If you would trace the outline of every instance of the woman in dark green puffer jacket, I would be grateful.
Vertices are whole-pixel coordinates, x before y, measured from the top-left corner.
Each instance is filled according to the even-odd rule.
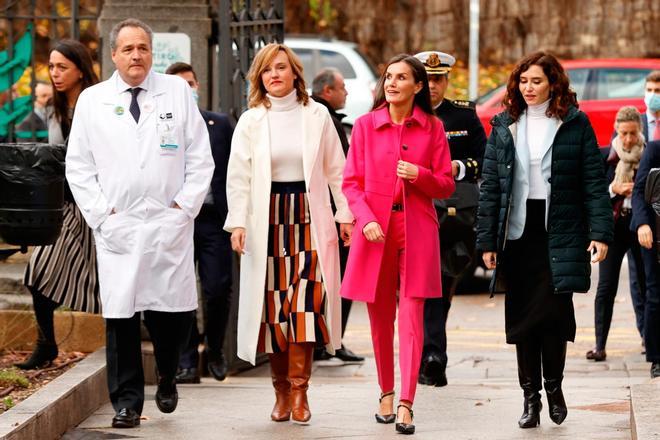
[[[567,341],[574,341],[576,327],[571,293],[588,291],[590,282],[590,262],[597,262],[605,258],[608,243],[613,239],[613,220],[603,163],[593,130],[586,115],[578,110],[575,93],[570,90],[568,77],[556,58],[544,52],[538,52],[521,59],[510,76],[504,101],[506,110],[491,120],[493,128],[486,148],[480,193],[477,243],[487,267],[495,269],[491,291],[505,291],[505,315],[507,343],[516,344],[520,386],[524,393],[524,411],[519,423],[520,428],[536,427],[540,422],[541,398],[541,378],[543,374],[550,416],[553,422],[561,424],[568,413],[561,388]]]

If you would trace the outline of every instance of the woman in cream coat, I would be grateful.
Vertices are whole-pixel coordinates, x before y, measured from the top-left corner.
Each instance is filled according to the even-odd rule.
[[[324,344],[331,352],[340,347],[340,277],[337,234],[334,220],[340,223],[342,239],[349,243],[353,219],[341,190],[342,174],[345,160],[339,139],[327,110],[309,98],[306,92],[301,62],[289,48],[280,44],[270,44],[259,50],[248,75],[250,82],[250,109],[240,117],[233,136],[227,178],[228,215],[224,229],[232,233],[232,247],[241,257],[238,336],[238,356],[254,364],[257,350],[269,353],[276,401],[271,417],[275,421],[307,422],[310,417],[306,394],[312,363],[314,344]],[[333,219],[328,187],[338,209]]]

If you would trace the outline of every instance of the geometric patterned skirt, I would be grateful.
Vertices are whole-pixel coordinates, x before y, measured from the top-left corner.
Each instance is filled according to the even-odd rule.
[[[55,302],[68,308],[80,311],[97,314],[101,312],[97,271],[95,244],[92,231],[87,224],[76,204],[71,202],[65,202],[62,231],[53,245],[34,247],[31,258],[27,266],[24,278],[24,284]]]
[[[313,342],[324,345],[330,341],[325,317],[326,305],[326,296],[319,259],[311,237],[311,227],[308,201],[304,182],[273,182],[271,187],[268,244],[267,271],[265,287],[265,298],[258,344],[258,352],[274,353],[286,351],[289,343]]]

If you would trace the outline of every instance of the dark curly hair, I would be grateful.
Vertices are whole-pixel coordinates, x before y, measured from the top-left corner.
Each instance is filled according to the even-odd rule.
[[[569,86],[569,79],[565,71],[555,56],[547,52],[539,51],[527,56],[520,60],[515,67],[510,76],[507,83],[507,90],[502,102],[513,120],[517,121],[527,106],[519,87],[521,74],[527,71],[531,66],[536,65],[542,68],[549,81],[550,87],[550,101],[548,109],[546,113],[547,117],[557,117],[561,119],[567,114],[571,106],[578,107],[576,94]]]

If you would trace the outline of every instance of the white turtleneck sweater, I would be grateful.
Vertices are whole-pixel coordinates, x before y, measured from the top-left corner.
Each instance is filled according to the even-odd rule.
[[[273,182],[287,182],[304,181],[303,160],[302,105],[297,99],[297,93],[294,89],[289,95],[280,98],[268,95],[271,105],[267,113],[269,125],[271,160],[271,178]]]
[[[529,169],[529,188],[528,199],[546,199],[547,195],[546,184],[543,178],[541,167],[542,158],[545,152],[545,148],[553,139],[547,140],[547,137],[554,134],[557,123],[556,119],[546,115],[550,100],[548,99],[544,103],[528,106],[526,111],[527,117],[527,142],[529,149],[530,166]]]

